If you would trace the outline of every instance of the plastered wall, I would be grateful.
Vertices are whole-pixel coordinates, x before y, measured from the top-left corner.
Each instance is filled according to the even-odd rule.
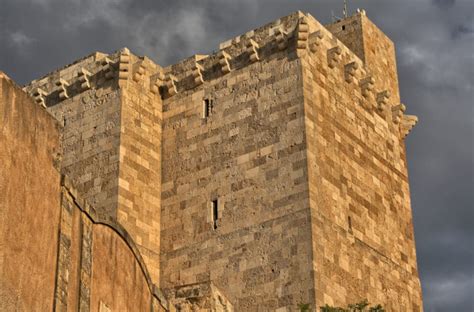
[[[44,311],[51,311],[53,307],[53,295],[55,284],[55,274],[57,261],[60,194],[60,175],[53,165],[59,152],[59,125],[40,107],[36,105],[23,91],[0,71],[0,311],[23,311],[27,310]]]
[[[61,125],[0,71],[0,118],[2,125],[0,136],[0,158],[1,162],[0,191],[0,311],[168,311],[168,304],[162,293],[153,283],[149,272],[137,246],[129,233],[110,216],[104,216],[84,200],[69,178],[60,175],[60,141]]]

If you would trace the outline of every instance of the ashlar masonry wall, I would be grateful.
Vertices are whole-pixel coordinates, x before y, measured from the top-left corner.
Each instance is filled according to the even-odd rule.
[[[117,221],[124,226],[138,244],[140,252],[144,258],[154,282],[159,284],[159,273],[161,194],[161,175],[162,103],[161,96],[158,90],[152,91],[150,89],[158,79],[160,67],[147,58],[138,58],[127,50],[123,50],[120,59],[119,85],[121,90],[120,153],[120,162],[118,186],[119,186],[118,194]],[[128,63],[124,62],[128,57]]]
[[[62,148],[61,171],[72,179],[83,197],[105,214],[115,216],[117,212],[118,174],[119,164],[120,116],[120,93],[114,81],[103,69],[102,63],[107,60],[112,62],[107,55],[100,53],[95,53],[68,66],[33,82],[24,89],[32,95],[38,104],[47,108],[48,112],[63,125],[61,144]]]
[[[25,88],[38,104],[46,108],[63,126],[61,172],[73,180],[81,196],[89,202],[97,210],[100,215],[112,217],[126,228],[137,243],[155,282],[159,280],[160,189],[161,117],[161,97],[156,84],[161,67],[146,58],[138,58],[125,48],[120,51],[110,55],[98,53],[89,56],[33,82]]]
[[[315,274],[316,304],[343,305],[366,298],[372,303],[381,303],[387,311],[422,311],[421,289],[418,277],[404,142],[408,124],[412,126],[416,118],[404,115],[399,100],[395,66],[388,70],[379,67],[381,62],[363,62],[314,19],[308,19],[310,27],[310,40],[317,34],[321,39],[317,46],[302,53],[309,180],[311,213],[313,233],[313,262]],[[378,40],[385,36],[379,31],[374,35],[374,28],[364,29],[363,34],[349,39],[339,34],[346,41],[371,42],[371,49],[379,51],[377,57],[388,60],[382,63],[384,67],[395,63],[392,45],[385,51],[387,40]],[[330,27],[354,27],[355,23],[363,24],[368,23],[367,16],[362,12],[347,20]],[[365,45],[364,54],[371,53]],[[389,88],[394,96],[388,96]]]
[[[164,289],[211,280],[226,296],[238,311],[270,311],[282,308],[295,309],[298,303],[314,301],[314,287],[311,260],[311,231],[307,172],[301,63],[293,50],[280,51],[275,36],[268,36],[280,27],[295,29],[300,13],[296,13],[277,22],[251,32],[222,46],[222,51],[199,62],[203,67],[204,83],[196,88],[181,92],[165,100],[163,104],[162,229],[161,238],[161,287]],[[196,58],[164,70],[173,71],[178,81],[183,81],[192,71]],[[208,99],[213,101],[212,111],[208,118],[203,118],[203,103]],[[217,229],[213,228],[213,212],[210,205],[215,199],[218,206]],[[231,72],[227,74],[228,64],[221,60],[228,55]],[[254,45],[251,40],[259,41],[257,50]]]

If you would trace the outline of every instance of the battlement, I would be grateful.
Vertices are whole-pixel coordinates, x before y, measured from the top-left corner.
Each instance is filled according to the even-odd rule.
[[[365,48],[358,40],[363,36],[360,21],[366,19],[366,11],[359,11],[349,18],[324,26],[308,13],[299,11],[224,42],[219,45],[219,50],[207,55],[194,55],[179,62],[163,68],[148,58],[136,56],[126,48],[109,55],[97,52],[32,82],[23,89],[34,97],[36,102],[45,107],[54,105],[69,97],[73,97],[91,88],[99,88],[110,80],[116,81],[120,87],[129,81],[145,86],[148,91],[165,99],[180,93],[192,92],[203,85],[221,77],[232,71],[238,71],[257,62],[262,62],[271,58],[285,56],[291,58],[318,57],[326,58],[326,64],[329,69],[342,68],[341,75],[345,82],[358,85],[364,100],[361,104],[397,124],[402,120],[411,120],[410,125],[414,125],[412,117],[403,117],[404,109],[390,90],[379,88],[384,84],[377,80],[367,62]],[[403,122],[402,138],[406,136],[412,127]]]

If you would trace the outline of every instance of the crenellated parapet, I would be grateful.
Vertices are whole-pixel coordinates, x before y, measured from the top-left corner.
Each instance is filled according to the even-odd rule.
[[[49,107],[78,95],[90,89],[98,89],[110,84],[111,79],[115,77],[118,67],[118,54],[107,55],[102,53],[95,53],[74,63],[56,71],[42,78],[33,81],[22,89],[28,93],[34,98],[38,104]]]
[[[310,58],[317,58],[326,62],[318,62],[324,66],[317,70],[326,70],[334,75],[336,79],[340,79],[341,83],[341,87],[347,88],[347,92],[353,92],[354,100],[354,105],[360,105],[370,114],[380,116],[390,128],[397,132],[401,133],[400,138],[404,138],[408,132],[402,129],[408,129],[408,125],[403,126],[401,121],[406,119],[404,113],[406,109],[405,105],[397,103],[397,99],[390,96],[391,92],[386,89],[379,89],[383,83],[379,82],[377,77],[362,59],[315,19],[308,15],[306,18],[301,18],[295,31],[297,40],[296,46],[298,56],[304,61]],[[355,14],[365,16],[365,11],[359,11]]]
[[[285,53],[290,54],[297,51],[298,47],[298,39],[301,46],[308,43],[308,29],[306,20],[306,15],[300,12],[295,13],[230,40],[220,44],[219,50],[209,55],[196,55],[169,66],[163,69],[164,76],[170,74],[174,77],[172,89],[177,90],[170,93],[166,91],[170,85],[168,79],[168,85],[164,85],[165,81],[159,86],[163,97],[169,97],[186,91],[190,91],[206,83],[217,79],[229,73],[246,67],[259,62],[264,62],[268,59],[279,53]]]
[[[146,57],[139,57],[131,53],[128,48],[124,48],[119,51],[109,55],[101,53],[95,53],[72,64],[56,71],[40,79],[33,81],[23,89],[35,99],[35,101],[39,104],[45,107],[53,106],[63,101],[81,94],[91,89],[100,89],[111,85],[115,85],[120,88],[125,88],[130,82],[141,86],[153,94],[160,94],[156,91],[163,85],[162,71],[161,67]]]
[[[341,41],[310,15],[298,11],[290,15],[220,44],[219,50],[209,55],[195,55],[170,66],[162,68],[146,57],[138,57],[125,48],[113,54],[96,53],[32,83],[24,88],[35,98],[37,103],[46,107],[53,105],[90,89],[96,89],[111,83],[116,83],[120,89],[131,83],[139,85],[145,90],[164,99],[189,92],[228,74],[259,62],[265,62],[278,54],[304,59],[308,57],[324,59],[329,71],[340,73],[344,82],[357,88],[362,99],[360,103],[364,108],[382,116],[398,127],[403,114],[399,104],[388,102],[389,90],[376,90],[380,84],[363,61]],[[356,14],[365,14],[363,11]]]

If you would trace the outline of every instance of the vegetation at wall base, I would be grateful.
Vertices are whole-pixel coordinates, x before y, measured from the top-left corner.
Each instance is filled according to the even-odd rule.
[[[370,307],[369,303],[366,299],[358,303],[348,305],[347,308],[338,307],[334,307],[327,305],[320,307],[320,312],[386,312],[380,304]],[[310,307],[311,308],[310,304],[298,304],[298,308],[300,312],[311,312]]]

